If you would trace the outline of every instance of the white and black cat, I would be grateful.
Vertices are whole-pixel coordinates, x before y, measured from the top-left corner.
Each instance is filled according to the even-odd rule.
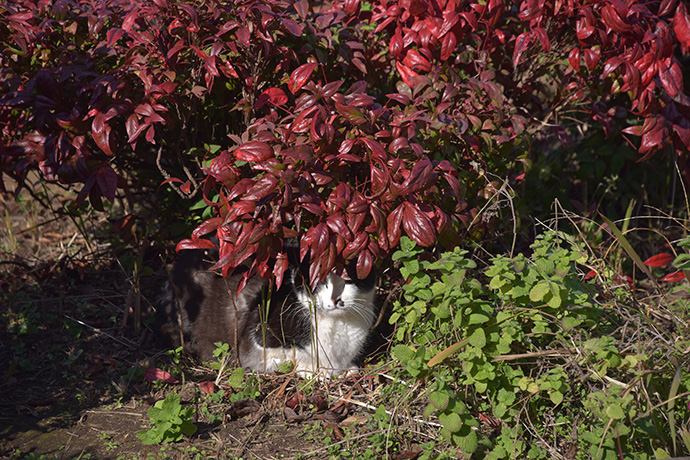
[[[216,342],[225,342],[235,349],[242,367],[263,372],[273,372],[284,362],[293,361],[297,372],[302,375],[322,373],[329,376],[358,368],[355,363],[367,341],[377,313],[374,304],[376,278],[374,271],[364,280],[357,279],[353,266],[347,270],[349,281],[332,273],[311,292],[308,288],[308,261],[300,263],[295,249],[288,252],[290,264],[281,288],[268,293],[268,281],[260,277],[252,278],[238,295],[237,289],[241,273],[226,278],[207,270],[213,261],[208,251],[185,251],[174,266],[172,280],[175,289],[168,289],[160,329],[173,346],[180,346],[182,334],[186,351],[204,360],[212,360]]]

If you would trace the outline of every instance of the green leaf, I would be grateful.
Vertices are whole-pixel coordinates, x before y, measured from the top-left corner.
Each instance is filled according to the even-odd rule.
[[[622,408],[619,404],[612,404],[606,408],[606,415],[611,418],[616,420],[620,420],[624,418],[625,414]]]
[[[545,281],[541,281],[533,287],[530,291],[529,296],[531,301],[536,302],[542,301],[545,295],[550,292],[549,283]]]
[[[468,324],[471,325],[478,324],[482,324],[487,322],[491,319],[490,316],[482,312],[476,312],[469,315]]]
[[[452,435],[453,442],[466,454],[471,454],[477,450],[478,444],[477,435],[475,431],[470,429],[468,433],[464,436],[456,434]]]
[[[392,351],[392,355],[403,364],[405,364],[409,361],[415,357],[415,350],[410,347],[405,345],[399,344],[394,347]]]
[[[437,392],[432,392],[429,396],[430,401],[436,409],[436,410],[440,412],[445,410],[448,406],[450,400],[450,396],[447,392],[439,391],[435,391]]]
[[[227,381],[228,385],[235,389],[242,389],[244,381],[245,376],[245,372],[243,368],[239,367],[232,372]]]
[[[662,459],[671,459],[671,455],[663,449],[661,448],[657,448],[654,452],[655,457],[657,460]]]
[[[575,328],[581,324],[581,320],[578,319],[570,316],[567,316],[562,319],[562,325],[563,329],[567,331]]]
[[[463,426],[463,424],[459,415],[455,413],[449,414],[442,414],[439,416],[439,420],[443,425],[448,430],[453,433],[457,432],[461,430]]]
[[[558,405],[563,401],[564,397],[563,393],[559,391],[553,391],[549,393],[549,397],[552,402],[554,405]]]
[[[679,270],[690,270],[690,254],[680,254],[672,263],[673,266]]]
[[[484,330],[479,328],[471,335],[469,340],[470,344],[478,348],[483,348],[486,344],[486,336]]]

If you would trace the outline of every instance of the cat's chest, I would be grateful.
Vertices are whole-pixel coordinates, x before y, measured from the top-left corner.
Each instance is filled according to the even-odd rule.
[[[350,315],[338,317],[316,314],[312,319],[312,329],[314,337],[322,349],[339,349],[356,347],[364,341],[368,334],[371,325],[369,318],[365,318],[355,315]]]

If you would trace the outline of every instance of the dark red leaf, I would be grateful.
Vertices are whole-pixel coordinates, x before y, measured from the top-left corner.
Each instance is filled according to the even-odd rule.
[[[367,249],[363,249],[359,254],[356,266],[357,277],[360,279],[365,279],[370,273],[373,267],[373,260],[372,253]]]
[[[257,204],[255,201],[248,199],[244,199],[232,205],[232,206],[228,212],[226,218],[228,220],[235,220],[240,217],[247,214],[251,215],[255,212]]]
[[[312,62],[301,65],[292,72],[290,78],[288,82],[288,89],[294,94],[298,91],[310,80],[312,72],[316,68],[317,64]]]
[[[431,65],[428,60],[415,50],[413,49],[409,49],[402,63],[413,71],[418,72],[429,72],[431,69]]]
[[[253,201],[257,201],[262,199],[274,192],[278,192],[277,187],[279,180],[275,177],[271,175],[265,175],[248,191],[246,196],[243,196],[244,200]]]
[[[457,40],[455,34],[450,30],[441,40],[441,60],[445,61],[449,59],[452,55],[456,48],[457,44]]]
[[[335,214],[330,216],[326,219],[326,223],[329,228],[335,233],[341,236],[347,240],[351,240],[353,236],[350,230],[343,219],[342,215]]]
[[[422,246],[427,247],[433,245],[436,241],[436,232],[434,226],[428,217],[418,209],[416,205],[408,202],[403,202],[402,226],[408,236],[413,240]]]
[[[97,172],[96,177],[97,182],[101,191],[102,195],[112,203],[114,200],[117,187],[118,179],[116,172],[108,165],[106,164]]]
[[[338,112],[348,121],[356,125],[360,125],[365,123],[369,120],[355,107],[350,105],[344,105],[338,102],[335,102],[335,107]]]
[[[661,281],[668,282],[675,282],[682,281],[685,277],[684,273],[681,271],[677,271],[672,273],[668,274],[662,278],[661,277]]]
[[[135,23],[136,20],[139,12],[139,8],[135,7],[128,13],[123,22],[122,29],[129,32],[132,28]]]
[[[533,38],[532,32],[524,32],[517,37],[515,43],[512,62],[513,62],[513,67],[517,68],[521,57],[527,49]]]
[[[549,38],[545,29],[541,27],[535,27],[531,30],[539,41],[545,51],[550,51],[550,43]]]
[[[678,61],[674,58],[668,57],[659,67],[659,76],[663,87],[671,98],[680,103],[682,99],[683,83],[683,75]]]
[[[354,257],[358,255],[362,250],[368,246],[369,242],[369,235],[364,232],[359,232],[355,237],[353,241],[349,242],[346,246],[343,251],[343,256],[346,260],[350,260]]]
[[[690,51],[690,19],[684,2],[680,2],[677,8],[672,22],[675,35],[685,51],[686,52]]]
[[[616,9],[610,5],[606,5],[602,8],[601,13],[602,19],[605,25],[615,32],[620,33],[625,33],[629,32],[633,27],[625,21],[620,15]]]
[[[662,267],[670,263],[674,260],[674,255],[667,253],[661,253],[656,255],[649,258],[643,262],[645,266],[654,267]]]
[[[579,71],[580,67],[580,52],[579,48],[574,48],[570,51],[569,56],[569,62],[571,66],[576,72]]]
[[[176,247],[176,251],[178,252],[182,250],[205,249],[215,249],[216,247],[211,241],[204,239],[184,239],[178,243]]]
[[[414,87],[414,77],[418,76],[419,74],[415,72],[411,69],[399,61],[396,61],[396,67],[404,83],[411,87]]]
[[[305,26],[299,24],[298,22],[292,19],[288,18],[283,18],[280,23],[287,29],[289,33],[296,37],[301,36]]]
[[[284,91],[278,88],[273,87],[267,89],[261,93],[255,105],[255,108],[258,104],[258,100],[265,98],[267,102],[275,106],[280,106],[285,104],[288,102],[288,98]]]
[[[588,48],[584,50],[584,57],[585,63],[589,70],[591,71],[595,69],[598,63],[601,52],[599,48]]]
[[[653,153],[662,147],[667,135],[667,130],[664,124],[664,119],[661,117],[648,117],[645,121],[643,128],[644,132],[642,136],[639,152],[646,155],[642,158],[638,159],[638,161],[642,161],[648,158]]]
[[[263,161],[274,156],[273,148],[268,144],[264,142],[247,142],[238,147],[233,153],[238,160],[256,162]]]
[[[354,15],[355,14],[359,11],[360,5],[360,0],[345,0],[344,3],[344,8],[343,8],[346,14],[350,15]]]
[[[210,233],[215,230],[222,225],[223,219],[219,217],[215,217],[205,221],[194,229],[192,233],[192,239],[196,241],[200,237]]]
[[[593,26],[586,26],[578,29],[576,34],[581,43],[588,39],[595,31],[595,27]]]
[[[365,144],[369,149],[372,153],[372,158],[377,159],[384,161],[388,160],[389,156],[387,152],[379,142],[373,139],[363,137],[359,139]]]
[[[178,380],[174,378],[171,374],[158,368],[150,368],[145,370],[144,379],[149,382],[152,383],[156,381],[162,381],[169,384],[174,384],[178,383]]]
[[[92,135],[94,140],[100,149],[108,155],[112,157],[113,153],[110,144],[110,139],[111,127],[106,122],[105,116],[102,112],[98,112],[95,117],[92,123]]]
[[[390,246],[393,247],[397,245],[401,236],[402,221],[404,208],[401,203],[394,211],[388,215],[387,220],[388,241]]]
[[[199,386],[203,393],[207,394],[211,394],[215,393],[216,389],[214,382],[210,381],[204,381],[199,384]]]
[[[108,47],[113,47],[117,42],[125,33],[125,31],[121,29],[111,29],[106,32],[106,37],[107,41],[106,42]]]
[[[400,28],[396,28],[396,32],[391,39],[389,46],[389,51],[392,57],[397,57],[402,51],[403,47],[403,43],[402,34]]]

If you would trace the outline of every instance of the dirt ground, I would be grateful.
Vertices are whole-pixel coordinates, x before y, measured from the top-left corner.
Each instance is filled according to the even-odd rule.
[[[289,375],[256,378],[257,391],[251,399],[240,399],[235,389],[225,386],[225,396],[212,398],[201,390],[201,383],[216,379],[213,369],[186,361],[176,366],[159,346],[150,327],[151,298],[155,298],[157,275],[141,276],[141,328],[133,327],[137,291],[127,253],[119,254],[114,246],[100,246],[92,228],[108,228],[109,222],[95,214],[88,223],[63,217],[57,218],[27,196],[17,201],[0,196],[3,223],[0,228],[0,459],[155,459],[218,458],[225,459],[338,458],[342,456],[411,459],[423,452],[416,440],[403,439],[386,451],[382,442],[372,444],[370,437],[385,431],[372,420],[373,408],[369,403],[386,386],[386,379],[365,374],[331,382],[309,383]],[[199,429],[193,436],[178,443],[145,446],[135,433],[150,427],[148,408],[172,391],[180,393],[184,404],[195,409],[193,421]],[[141,378],[144,366],[177,369],[177,377],[186,384],[151,383]],[[434,434],[419,433],[419,443],[433,440]],[[150,256],[149,263],[155,266],[160,257]]]

